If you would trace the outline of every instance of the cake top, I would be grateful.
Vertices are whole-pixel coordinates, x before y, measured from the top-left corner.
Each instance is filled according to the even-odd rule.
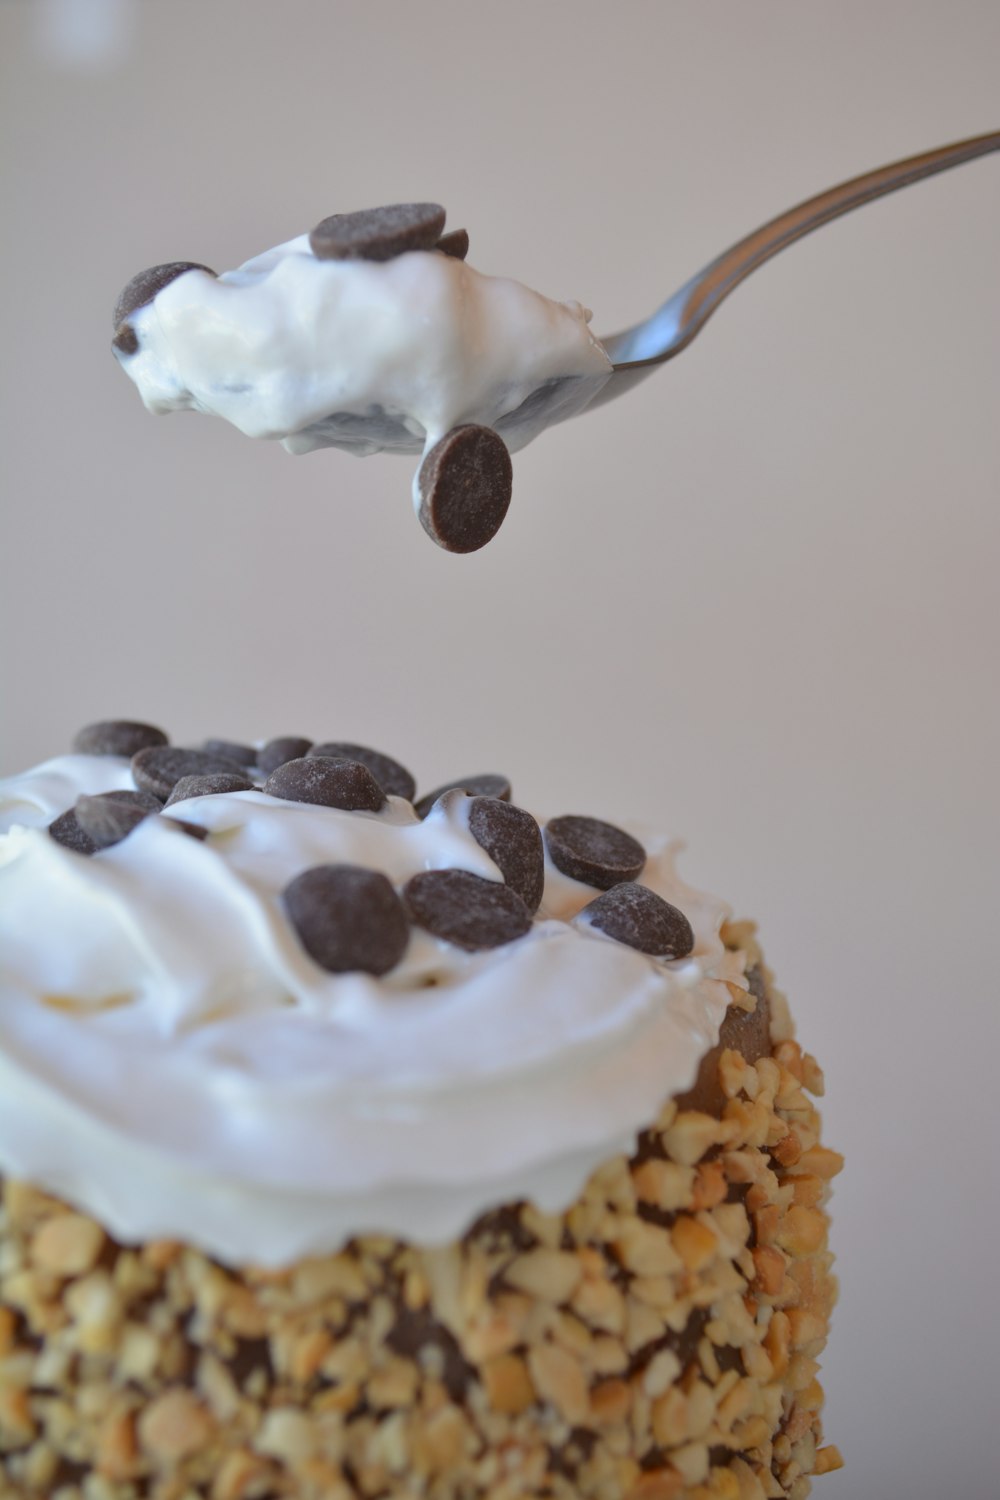
[[[482,1211],[515,1197],[562,1209],[598,1162],[630,1145],[667,1096],[691,1086],[701,1057],[714,1044],[740,964],[718,938],[726,907],[680,882],[669,841],[578,813],[536,823],[500,775],[462,778],[423,796],[398,760],[359,744],[285,736],[253,747],[212,740],[196,751],[170,745],[151,727],[118,720],[82,730],[72,751],[0,783],[0,1171],[28,1177],[79,1202],[121,1238],[184,1237],[225,1259],[281,1264],[372,1229],[426,1242],[452,1238]]]
[[[222,416],[249,436],[278,439],[296,455],[331,446],[359,455],[388,451],[429,454],[447,435],[471,426],[500,453],[499,465],[547,426],[582,410],[611,375],[611,360],[588,326],[590,314],[577,302],[555,302],[513,280],[480,274],[463,260],[469,237],[461,230],[443,235],[445,211],[435,204],[406,204],[330,217],[315,228],[220,275],[195,262],[171,262],[138,274],[125,288],[115,309],[114,352],[152,412],[190,409]],[[428,516],[430,483],[441,476],[427,471],[414,479],[413,502],[433,539],[455,551],[472,551],[496,532],[510,499],[510,474],[489,477],[489,491],[507,487],[500,514],[480,523],[473,545]],[[455,456],[448,450],[450,479],[466,491],[483,478],[482,454]],[[465,495],[465,513],[477,508]]]

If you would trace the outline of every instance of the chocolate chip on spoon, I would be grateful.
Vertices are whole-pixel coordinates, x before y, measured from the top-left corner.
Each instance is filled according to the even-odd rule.
[[[689,921],[681,911],[648,888],[631,881],[625,881],[604,892],[581,911],[576,919],[597,928],[608,936],[639,951],[666,959],[678,959],[688,956],[694,947],[694,935]]]
[[[521,897],[505,883],[487,880],[460,868],[422,872],[412,877],[404,888],[403,899],[412,920],[435,936],[470,951],[493,948],[517,939],[531,929],[532,916]]]
[[[154,746],[140,751],[132,757],[131,767],[133,778],[140,790],[148,791],[165,801],[182,777],[222,774],[243,776],[242,768],[227,757],[198,750],[167,746]]]
[[[172,262],[154,266],[141,271],[131,278],[119,295],[113,313],[113,325],[117,331],[125,319],[140,308],[153,301],[157,294],[179,276],[190,270],[200,270],[215,278],[216,273],[203,264],[190,262]]]
[[[347,810],[379,811],[385,803],[385,794],[368,768],[359,762],[345,759],[339,760],[318,757],[292,760],[280,766],[267,779],[262,790],[267,794],[293,801],[322,805]]]
[[[124,356],[130,356],[138,352],[139,346],[138,336],[130,322],[126,321],[118,326],[112,339],[112,347]]]
[[[507,886],[521,897],[530,913],[536,912],[541,902],[544,885],[544,854],[541,832],[537,823],[530,813],[506,801],[481,796],[473,799],[469,811],[469,829],[476,841],[497,865]]]
[[[343,214],[335,214],[321,221],[312,231],[309,238],[314,255],[320,259],[358,259],[386,261],[408,251],[433,249],[442,235],[446,214],[440,205],[432,203],[406,203],[385,206]]]
[[[427,534],[443,549],[462,554],[479,550],[495,536],[508,512],[512,491],[512,467],[510,455],[501,437],[491,428],[476,424],[465,424],[452,429],[429,450],[418,472],[419,518]]]
[[[313,742],[308,738],[293,736],[282,736],[270,739],[257,756],[257,764],[266,777],[286,762],[307,756]]]
[[[74,736],[73,749],[76,753],[96,755],[116,755],[130,758],[140,750],[150,747],[168,745],[167,735],[157,727],[137,721],[113,720],[95,722],[84,727]]]
[[[184,776],[176,783],[165,804],[168,807],[178,802],[199,797],[254,790],[254,784],[248,777],[235,773],[215,773],[209,774]]]
[[[456,229],[441,236],[434,248],[447,256],[461,260],[466,260],[470,244],[468,232],[464,229]]]
[[[416,783],[410,772],[399,763],[387,755],[364,746],[346,742],[322,742],[314,745],[307,753],[309,759],[317,757],[352,760],[366,766],[386,794],[398,796],[412,802],[416,789]]]
[[[480,796],[497,799],[507,802],[511,796],[511,784],[506,777],[493,773],[483,773],[449,781],[421,797],[414,805],[415,810],[421,819],[426,817],[440,797],[451,790],[461,790],[470,796]]]
[[[606,890],[623,881],[633,881],[641,872],[646,862],[646,853],[642,845],[629,834],[613,825],[591,817],[568,815],[551,819],[545,826],[545,842],[552,861],[562,873],[586,884]]]
[[[323,865],[308,869],[291,881],[283,892],[283,901],[290,920],[307,952],[319,966],[332,973],[359,971],[381,976],[398,964],[408,943],[409,928],[403,905],[386,876],[377,871],[349,865]]]

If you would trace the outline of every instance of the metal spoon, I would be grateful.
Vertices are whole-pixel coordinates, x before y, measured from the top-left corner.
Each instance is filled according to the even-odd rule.
[[[682,352],[702,329],[714,311],[742,280],[787,246],[828,222],[881,196],[992,151],[1000,150],[1000,132],[992,132],[916,155],[858,176],[807,200],[770,221],[736,243],[685,284],[644,322],[601,340],[613,364],[613,375],[588,405],[589,409],[628,391],[656,367]]]
[[[807,200],[750,233],[700,271],[644,322],[601,340],[613,364],[610,376],[594,379],[564,379],[550,382],[495,424],[512,451],[523,446],[546,427],[625,394],[660,365],[686,349],[724,299],[747,276],[788,245],[826,223],[881,196],[979,156],[1000,149],[1000,132],[992,132],[914,156],[856,177]]]

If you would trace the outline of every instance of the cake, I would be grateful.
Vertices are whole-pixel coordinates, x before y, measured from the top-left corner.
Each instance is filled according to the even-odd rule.
[[[184,750],[151,725],[111,720],[81,730],[71,751],[0,784],[0,1488],[4,1500],[450,1500],[755,1500],[808,1495],[812,1477],[841,1466],[837,1449],[822,1444],[818,1364],[834,1299],[826,1203],[841,1158],[822,1143],[815,1105],[823,1075],[798,1042],[751,925],[680,880],[669,840],[586,813],[535,821],[500,775],[460,777],[423,796],[395,758],[354,743],[285,736],[254,746],[215,740]]]

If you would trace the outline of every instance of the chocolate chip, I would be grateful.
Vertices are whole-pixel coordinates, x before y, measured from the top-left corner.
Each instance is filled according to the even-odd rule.
[[[610,937],[639,951],[667,959],[683,958],[693,950],[694,936],[689,921],[683,913],[650,889],[631,881],[624,881],[607,890],[584,908],[577,916]]]
[[[134,329],[130,323],[126,321],[118,326],[112,340],[112,347],[125,356],[130,356],[139,351],[139,341]]]
[[[211,738],[204,741],[202,748],[206,753],[223,756],[235,762],[241,766],[256,767],[258,753],[256,747],[240,742],[234,742],[220,738]]]
[[[420,500],[419,518],[427,534],[441,547],[454,553],[470,553],[483,547],[496,535],[508,511],[512,490],[512,463],[505,443],[492,428],[467,423],[451,430],[432,447],[421,464],[417,481]]]
[[[284,736],[271,739],[258,754],[257,764],[265,776],[269,775],[279,767],[289,761],[304,757],[308,754],[313,742],[308,738],[292,736]]]
[[[60,845],[82,855],[93,855],[97,850],[98,846],[80,826],[77,820],[75,809],[69,809],[54,820],[48,827],[48,834]]]
[[[449,791],[461,790],[470,796],[481,796],[509,802],[511,795],[511,784],[506,777],[493,773],[483,773],[451,781],[424,795],[414,804],[415,810],[421,819],[425,818],[439,798]]]
[[[102,845],[82,826],[75,807],[58,816],[49,826],[48,832],[56,842],[81,854],[93,855]],[[150,812],[159,811],[161,804],[157,798],[146,792],[123,789],[100,794],[100,799],[129,806],[144,808]]]
[[[124,287],[117,300],[113,314],[113,325],[117,331],[123,321],[140,308],[153,301],[157,294],[179,276],[190,270],[201,270],[214,277],[216,273],[200,263],[184,262],[173,262],[154,266],[137,273]]]
[[[183,833],[188,836],[200,841],[208,840],[210,830],[201,825],[180,819],[163,817],[160,821],[164,824]]]
[[[98,849],[108,848],[124,839],[144,818],[161,811],[161,802],[149,792],[127,792],[119,793],[114,792],[78,798],[75,808],[77,823]]]
[[[470,951],[500,946],[524,935],[532,925],[531,915],[521,897],[504,883],[487,880],[460,868],[422,872],[412,877],[404,888],[403,898],[414,922],[438,937]]]
[[[386,206],[344,214],[335,214],[321,221],[310,233],[310,246],[318,259],[361,259],[375,261],[387,261],[407,251],[433,249],[441,236],[445,221],[445,210],[439,205],[431,203],[407,203]]]
[[[615,826],[591,817],[569,815],[550,819],[545,828],[545,841],[550,857],[558,870],[574,879],[595,887],[606,890],[623,881],[634,881],[644,867],[647,858],[643,846],[632,836]]]
[[[461,260],[466,260],[470,244],[468,232],[463,229],[456,229],[441,236],[434,248],[447,256]]]
[[[305,871],[290,882],[282,895],[286,911],[306,951],[321,968],[334,973],[361,971],[375,975],[385,974],[399,962],[408,943],[409,929],[403,905],[388,879],[381,872],[350,865],[320,865]]]
[[[379,811],[385,802],[385,794],[366,766],[357,761],[322,758],[301,758],[284,763],[266,779],[263,789],[266,794],[288,800],[309,803],[349,810]]]
[[[481,796],[473,799],[469,811],[469,829],[478,844],[483,848],[500,870],[506,884],[520,896],[531,914],[538,910],[542,898],[544,883],[544,854],[541,833],[537,823],[530,813],[505,801]]]
[[[184,775],[175,785],[166,802],[167,807],[181,801],[198,797],[254,790],[254,783],[245,776],[235,773],[217,773],[202,775]]]
[[[242,768],[229,758],[194,749],[164,746],[155,746],[140,751],[132,757],[131,768],[137,787],[165,800],[183,777],[220,774],[243,775]]]
[[[96,755],[116,755],[130,758],[139,751],[149,747],[168,745],[168,739],[165,733],[157,727],[137,721],[115,720],[95,722],[82,728],[74,737],[73,749],[76,753]]]
[[[386,794],[398,796],[412,802],[416,789],[416,783],[408,770],[389,756],[364,746],[345,742],[323,742],[313,746],[308,752],[308,758],[318,757],[349,760],[359,763],[367,768]]]

